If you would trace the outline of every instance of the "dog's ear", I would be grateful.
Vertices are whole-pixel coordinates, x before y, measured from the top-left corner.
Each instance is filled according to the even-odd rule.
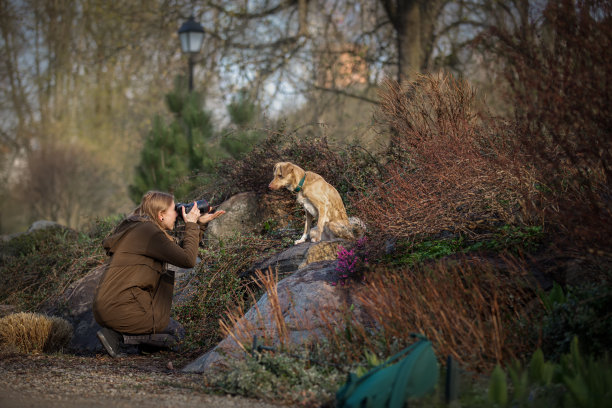
[[[291,169],[290,163],[286,162],[279,162],[275,164],[274,173],[275,176],[280,176],[278,177],[282,178],[288,175]]]
[[[290,175],[293,171],[294,170],[294,166],[291,163],[287,162],[282,162],[284,163],[279,163],[281,164],[280,168],[281,172],[281,177],[286,177]]]
[[[284,168],[284,162],[277,162],[275,166],[274,175],[282,178],[285,174],[286,172]]]

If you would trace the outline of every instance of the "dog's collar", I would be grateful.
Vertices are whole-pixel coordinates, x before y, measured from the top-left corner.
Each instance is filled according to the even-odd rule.
[[[298,185],[294,190],[296,193],[302,190],[303,185],[305,180],[306,175],[304,175],[298,184]]]

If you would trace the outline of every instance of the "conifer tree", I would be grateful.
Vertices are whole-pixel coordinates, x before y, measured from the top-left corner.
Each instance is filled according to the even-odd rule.
[[[184,77],[179,77],[176,82],[174,90],[166,95],[166,104],[173,116],[173,120],[167,125],[159,114],[154,118],[153,125],[145,141],[141,154],[140,162],[137,166],[134,181],[130,188],[130,194],[133,202],[139,202],[145,192],[152,189],[171,192],[178,198],[184,197],[201,182],[202,174],[212,171],[217,160],[224,155],[221,149],[213,145],[211,139],[215,133],[211,118],[211,114],[203,108],[203,98],[196,92],[189,92]]]
[[[246,90],[241,90],[238,94],[227,107],[228,114],[235,129],[228,129],[223,133],[225,134],[221,141],[221,145],[233,158],[239,158],[252,149],[254,145],[264,137],[264,133],[257,130],[250,129],[256,122],[259,118],[260,111],[258,106],[251,100]]]

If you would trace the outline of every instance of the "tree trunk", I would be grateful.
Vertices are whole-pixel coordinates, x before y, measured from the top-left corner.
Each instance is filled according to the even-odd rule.
[[[449,0],[380,0],[391,23],[396,33],[396,40],[398,60],[397,65],[397,80],[401,83],[426,69],[431,52],[435,33],[435,25],[442,7]]]
[[[401,82],[415,76],[423,67],[424,57],[424,53],[421,46],[421,13],[420,6],[416,0],[411,2],[405,2],[406,7],[398,7],[397,23],[394,25],[397,33],[398,70],[397,75],[397,82]],[[401,3],[401,0],[397,0]]]

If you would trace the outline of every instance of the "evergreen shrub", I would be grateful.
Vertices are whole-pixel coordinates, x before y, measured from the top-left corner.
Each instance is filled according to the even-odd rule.
[[[584,353],[588,355],[600,356],[612,349],[612,316],[610,312],[612,308],[612,289],[608,283],[590,284],[582,286],[568,287],[564,297],[551,305],[549,311],[545,316],[542,324],[543,346],[545,353],[552,358],[558,359],[561,355],[569,352],[572,340],[577,337]]]
[[[101,242],[114,226],[115,217],[97,221],[83,232],[78,232],[62,227],[42,229],[20,235],[6,242],[0,243],[0,303],[11,304],[19,310],[37,311],[57,297],[73,282],[104,261],[106,257]]]

